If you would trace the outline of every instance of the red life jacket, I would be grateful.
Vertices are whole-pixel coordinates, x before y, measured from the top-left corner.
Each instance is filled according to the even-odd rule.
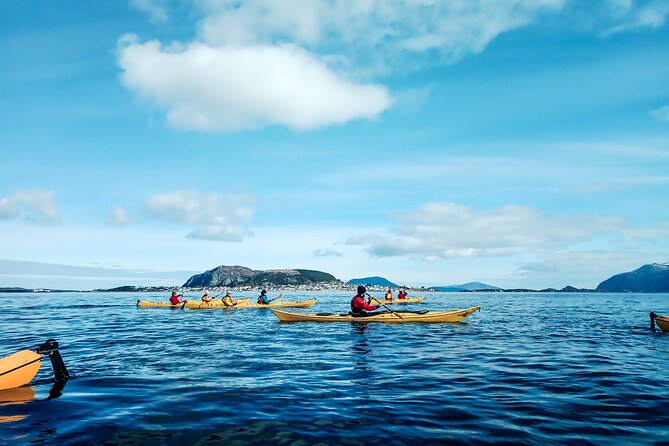
[[[367,311],[375,310],[379,308],[378,306],[374,305],[368,305],[363,296],[357,295],[351,300],[351,311],[354,315],[358,315],[363,314]]]
[[[180,303],[180,299],[178,298],[182,295],[174,295],[169,298],[171,305],[176,305]]]

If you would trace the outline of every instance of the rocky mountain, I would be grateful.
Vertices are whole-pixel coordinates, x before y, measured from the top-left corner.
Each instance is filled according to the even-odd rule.
[[[437,291],[448,292],[476,291],[483,290],[490,290],[497,291],[502,289],[500,288],[479,282],[470,282],[460,285],[438,286],[429,287]]]
[[[392,282],[382,277],[376,276],[371,277],[359,278],[349,280],[346,284],[357,285],[369,285],[374,286],[393,287],[398,288],[399,286]]]
[[[224,287],[247,286],[286,285],[297,285],[310,284],[322,282],[340,282],[335,277],[328,273],[319,271],[300,269],[254,270],[250,268],[241,266],[228,266],[222,265],[203,273],[192,276],[182,287]]]
[[[669,292],[669,263],[655,263],[642,266],[636,270],[615,275],[597,285],[596,291],[603,292],[644,292],[648,293],[655,292]]]

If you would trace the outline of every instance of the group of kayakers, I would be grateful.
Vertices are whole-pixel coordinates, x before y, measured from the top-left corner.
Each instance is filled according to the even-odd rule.
[[[182,300],[183,294],[178,294],[174,291],[173,291],[169,300],[172,305],[177,305],[182,304],[186,302],[186,300]],[[231,297],[230,291],[227,291],[225,295],[222,299],[222,303],[226,306],[232,307],[236,305],[238,302]],[[263,289],[257,299],[257,304],[268,304],[272,301],[267,297],[267,291]],[[221,294],[211,297],[206,290],[201,298],[201,302],[207,303],[211,302]]]
[[[352,316],[364,316],[369,315],[368,311],[373,311],[378,309],[381,305],[372,305],[372,299],[378,303],[382,304],[371,297],[364,286],[361,285],[357,287],[357,293],[350,302]],[[169,300],[172,305],[178,305],[186,302],[186,300],[182,300],[183,294],[178,294],[173,291]],[[267,297],[267,291],[263,289],[257,299],[257,304],[268,304],[272,301]],[[233,299],[228,291],[222,299],[223,304],[230,307],[236,305],[237,302]],[[206,303],[212,302],[218,295],[211,297],[206,290],[201,300]],[[397,299],[406,299],[408,294],[404,287],[398,292]],[[392,290],[390,287],[384,296],[386,301],[393,300]],[[364,299],[367,295],[368,299]]]
[[[397,299],[406,299],[408,295],[406,288],[402,288],[402,289],[398,291]],[[394,300],[392,292],[392,288],[388,288],[388,290],[385,294],[384,299],[390,301]]]

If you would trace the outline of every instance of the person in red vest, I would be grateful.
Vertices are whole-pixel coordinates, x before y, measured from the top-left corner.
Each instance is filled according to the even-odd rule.
[[[398,294],[398,299],[406,299],[408,294],[405,288],[403,288]]]
[[[183,294],[178,294],[174,291],[173,291],[169,300],[172,305],[177,305],[185,302],[185,300],[181,300],[180,298],[183,297]]]
[[[352,299],[351,304],[351,314],[354,316],[364,316],[368,315],[367,311],[372,311],[377,309],[380,307],[376,305],[371,305],[366,302],[364,296],[366,293],[366,288],[363,286],[357,286],[357,295]]]

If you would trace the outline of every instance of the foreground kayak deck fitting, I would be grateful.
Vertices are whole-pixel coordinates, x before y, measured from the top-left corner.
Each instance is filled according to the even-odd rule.
[[[56,381],[65,381],[70,378],[58,349],[58,343],[53,339],[49,339],[35,351],[27,350],[22,350],[6,357],[0,359],[0,390],[9,389],[19,387],[29,383],[35,377],[40,367],[43,354],[50,357]]]
[[[398,323],[420,322],[429,323],[438,323],[447,322],[449,323],[460,322],[481,308],[480,306],[470,308],[448,311],[419,311],[413,312],[409,311],[387,312],[373,313],[368,316],[361,316],[355,317],[350,314],[345,313],[341,314],[327,313],[299,313],[276,310],[271,311],[283,322],[298,322],[302,321],[323,322],[375,322]]]

